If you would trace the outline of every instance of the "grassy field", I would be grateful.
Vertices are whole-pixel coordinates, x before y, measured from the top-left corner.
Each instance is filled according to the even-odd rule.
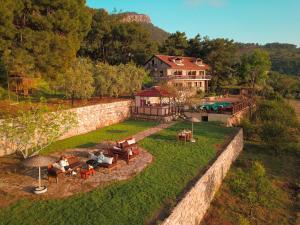
[[[176,203],[176,199],[183,191],[187,185],[207,164],[216,154],[216,149],[220,147],[224,141],[235,132],[235,128],[227,128],[215,123],[202,123],[195,125],[194,133],[197,139],[197,143],[180,143],[176,141],[176,135],[179,130],[191,127],[190,123],[180,122],[167,129],[143,139],[139,144],[149,151],[155,158],[153,163],[141,173],[129,180],[122,182],[116,182],[104,188],[98,188],[91,192],[81,194],[65,199],[42,201],[44,200],[36,201],[22,200],[7,208],[1,209],[0,214],[0,224],[60,224],[94,224],[117,225],[121,224],[136,225],[148,223],[160,213],[163,211],[167,212]]]
[[[287,152],[280,156],[275,156],[273,152],[258,145],[251,144],[247,143],[243,152],[230,171],[225,180],[221,188],[211,206],[202,224],[203,225],[238,225],[240,224],[238,220],[240,216],[247,218],[250,224],[269,225],[296,225],[296,213],[297,215],[296,198],[297,192],[295,184],[299,182],[300,172],[300,158],[295,153]],[[254,160],[261,162],[266,169],[267,174],[273,185],[277,194],[269,197],[275,201],[271,208],[265,207],[258,207],[254,212],[253,217],[248,218],[249,210],[249,205],[238,196],[232,193],[230,187],[230,181],[239,168],[245,170]]]
[[[43,151],[43,154],[47,154],[59,151],[62,151],[69,148],[82,148],[91,147],[103,141],[108,140],[118,140],[124,138],[142,131],[159,124],[158,122],[128,120],[121,123],[109,126],[84,134],[58,141],[49,146],[48,148]]]
[[[278,155],[274,154],[274,151],[265,147],[260,143],[247,143],[244,150],[237,161],[231,169],[210,208],[202,224],[203,225],[238,225],[242,224],[239,220],[240,217],[246,218],[250,223],[248,224],[271,225],[300,225],[300,149],[290,149]],[[261,162],[264,167],[265,167],[268,179],[270,180],[277,194],[269,197],[276,202],[270,207],[258,207],[252,217],[249,217],[249,205],[238,196],[234,194],[230,187],[230,182],[240,169],[245,170],[255,161]],[[293,100],[289,100],[289,102],[294,108],[298,117],[300,117],[300,101]]]

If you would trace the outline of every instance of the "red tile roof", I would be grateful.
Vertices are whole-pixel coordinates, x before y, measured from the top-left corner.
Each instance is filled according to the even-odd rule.
[[[157,86],[153,86],[153,87],[143,90],[137,93],[136,96],[147,97],[172,97],[172,94],[167,91],[167,90],[162,88],[162,87]]]
[[[156,57],[168,65],[173,69],[177,69],[192,70],[207,70],[210,68],[207,64],[203,63],[202,65],[198,65],[195,63],[197,59],[198,58],[192,57],[173,56],[163,55],[154,55],[154,57]],[[176,64],[173,60],[175,59],[178,58],[182,59],[182,65],[180,65]]]

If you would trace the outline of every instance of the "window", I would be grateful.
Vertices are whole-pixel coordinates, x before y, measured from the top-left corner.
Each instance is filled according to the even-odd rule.
[[[203,65],[203,61],[201,59],[197,58],[195,62],[197,65]]]
[[[162,76],[164,75],[162,69],[160,72],[160,77],[164,77]]]
[[[192,82],[188,82],[188,87],[191,88],[192,86]]]
[[[154,58],[152,61],[152,66],[156,65],[155,64]]]
[[[174,70],[174,75],[182,75],[182,70],[176,70],[175,72]]]
[[[199,71],[199,75],[204,75],[204,71]]]
[[[174,59],[173,58],[173,62],[178,65],[183,65],[183,59],[179,57],[178,57]]]
[[[196,75],[196,71],[188,71],[188,75]]]

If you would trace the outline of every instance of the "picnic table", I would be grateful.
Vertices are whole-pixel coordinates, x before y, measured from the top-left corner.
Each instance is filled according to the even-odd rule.
[[[180,131],[177,135],[177,140],[186,142],[191,141],[192,137],[192,131],[188,130],[184,130]]]

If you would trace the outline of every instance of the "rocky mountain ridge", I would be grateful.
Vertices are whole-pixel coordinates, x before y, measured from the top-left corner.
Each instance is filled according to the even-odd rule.
[[[124,22],[132,22],[145,23],[149,24],[151,23],[151,19],[148,15],[144,14],[132,13],[128,12],[130,13],[123,13],[121,14],[122,18],[121,21]]]

